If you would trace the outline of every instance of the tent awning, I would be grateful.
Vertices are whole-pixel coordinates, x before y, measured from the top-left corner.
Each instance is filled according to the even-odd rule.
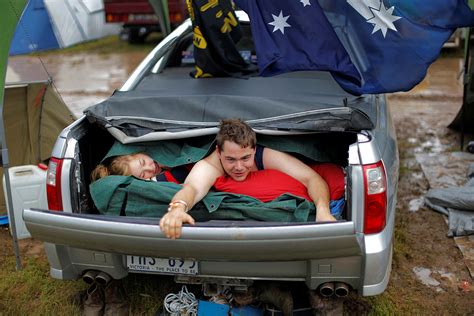
[[[28,59],[28,61],[22,58],[18,57],[17,58],[9,60],[7,67],[7,71],[6,76],[5,85],[8,86],[38,82],[46,82],[50,80],[49,76],[46,71],[41,64],[39,60]]]

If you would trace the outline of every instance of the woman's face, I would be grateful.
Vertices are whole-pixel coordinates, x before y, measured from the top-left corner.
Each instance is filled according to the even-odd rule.
[[[129,169],[132,175],[138,178],[145,179],[149,179],[161,173],[162,169],[152,158],[145,154],[140,153],[139,154],[135,154],[132,158],[128,163]]]

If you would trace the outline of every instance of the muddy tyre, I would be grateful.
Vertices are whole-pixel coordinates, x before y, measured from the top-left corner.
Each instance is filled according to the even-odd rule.
[[[139,28],[130,28],[128,31],[128,42],[131,44],[141,44],[145,42],[145,39],[147,35],[147,33],[143,34],[140,30]]]

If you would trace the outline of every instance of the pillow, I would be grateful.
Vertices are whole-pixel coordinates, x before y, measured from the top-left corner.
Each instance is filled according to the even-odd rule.
[[[345,191],[345,177],[343,169],[341,166],[331,163],[319,163],[315,164],[308,165],[315,171],[325,180],[328,185],[329,190],[330,194],[330,200],[337,200],[344,197]]]

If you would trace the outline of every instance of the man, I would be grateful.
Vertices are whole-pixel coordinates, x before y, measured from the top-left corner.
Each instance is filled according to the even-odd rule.
[[[160,228],[168,238],[175,239],[180,237],[183,223],[195,224],[194,220],[187,212],[206,195],[220,176],[226,175],[237,181],[245,181],[249,173],[261,169],[275,169],[287,174],[304,184],[317,209],[316,222],[337,220],[330,214],[329,203],[329,193],[327,184],[314,170],[296,158],[288,154],[267,148],[256,146],[256,136],[251,127],[239,119],[221,120],[220,129],[216,137],[216,150],[210,155],[195,164],[185,181],[181,190],[176,193],[172,199],[167,212],[160,221]]]

